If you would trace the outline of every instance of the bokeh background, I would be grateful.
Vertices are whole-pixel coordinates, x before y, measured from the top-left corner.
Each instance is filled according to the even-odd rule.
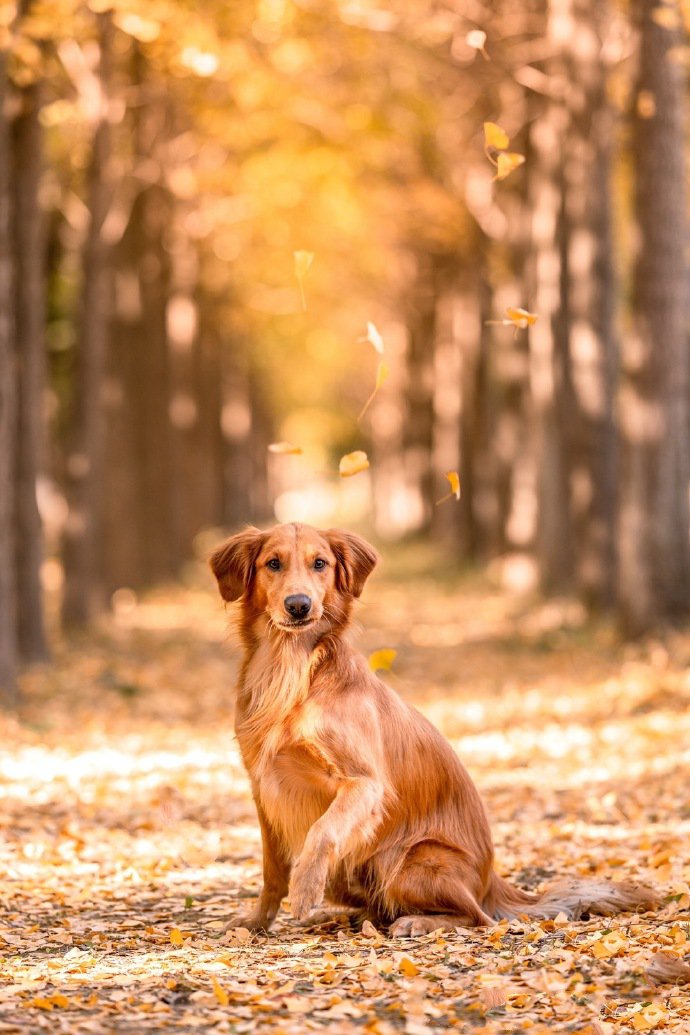
[[[514,591],[573,596],[590,609],[607,612],[633,637],[684,618],[690,606],[688,310],[686,8],[665,0],[495,0],[247,0],[233,4],[159,0],[2,0],[0,15],[0,683],[10,704],[21,664],[46,658],[62,631],[88,625],[153,585],[186,577],[225,531],[284,519],[353,526],[372,536],[391,558],[402,540],[419,542],[438,578],[477,565]],[[369,468],[341,479],[339,458],[357,449],[367,453]],[[461,499],[448,498],[447,472],[459,473]],[[280,441],[302,452],[271,452]],[[360,419],[378,378],[384,382]]]

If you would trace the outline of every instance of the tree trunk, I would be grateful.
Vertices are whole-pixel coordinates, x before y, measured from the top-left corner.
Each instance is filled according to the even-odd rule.
[[[5,110],[8,89],[5,56],[0,52],[0,488],[0,706],[13,707],[16,703],[16,676],[17,654],[14,505],[16,432],[16,381],[14,348],[13,293],[13,262],[10,215],[10,136]]]
[[[533,214],[533,287],[531,308],[538,314],[538,321],[529,331],[530,353],[530,381],[533,404],[533,425],[537,479],[537,520],[536,551],[541,587],[547,591],[561,591],[569,587],[572,575],[572,549],[569,510],[568,474],[564,440],[563,386],[564,346],[561,303],[563,282],[562,223],[561,141],[566,125],[562,104],[549,103],[547,110],[533,126],[529,166],[531,205]]]
[[[570,414],[564,434],[568,459],[576,586],[590,605],[613,605],[615,590],[614,540],[616,507],[616,436],[614,420],[614,383],[617,360],[613,326],[615,285],[612,264],[610,155],[613,126],[606,99],[606,75],[599,29],[606,26],[606,10],[592,0],[560,0],[561,12],[559,22],[564,39],[564,68],[567,84],[568,128],[563,148],[565,296],[562,300],[567,336],[567,386]]]
[[[682,64],[672,59],[670,49],[679,41],[677,31],[657,24],[655,0],[639,0],[637,10],[640,21],[640,54],[634,118],[635,211],[639,244],[634,273],[632,333],[622,342],[623,374],[620,404],[622,441],[619,609],[625,632],[638,635],[660,620],[687,613],[690,608],[690,556],[688,494],[690,479],[690,438],[688,434],[688,287],[685,140],[685,85]]]
[[[111,13],[97,14],[100,46],[98,74],[100,105],[94,132],[87,187],[87,203],[89,222],[83,253],[82,274],[82,295],[74,376],[72,420],[66,464],[69,511],[64,542],[65,589],[63,603],[63,619],[66,624],[87,624],[103,606],[104,598],[97,548],[101,532],[99,525],[99,502],[102,486],[104,437],[105,433],[104,384],[105,363],[109,339],[109,249],[103,238],[103,228],[110,204],[112,191],[110,170],[111,142],[109,107],[113,26]]]
[[[405,472],[408,484],[409,501],[417,529],[427,530],[430,525],[434,500],[433,440],[434,428],[434,353],[435,349],[438,290],[437,257],[421,253],[417,258],[417,273],[408,318],[406,417],[404,444]]]
[[[42,525],[37,503],[37,480],[41,471],[43,449],[45,365],[44,332],[44,269],[43,224],[39,195],[42,161],[42,132],[39,120],[41,101],[41,84],[36,82],[17,91],[18,112],[12,127],[15,282],[16,336],[18,388],[15,520],[19,651],[23,661],[45,660],[48,651],[44,627],[41,581],[41,567],[43,556]]]

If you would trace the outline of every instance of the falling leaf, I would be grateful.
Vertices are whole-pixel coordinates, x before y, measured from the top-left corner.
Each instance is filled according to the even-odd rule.
[[[506,311],[507,317],[506,324],[510,323],[520,329],[524,329],[535,324],[538,318],[537,314],[532,313],[522,308],[507,307]]]
[[[383,339],[375,324],[371,322],[367,322],[367,333],[363,340],[369,342],[379,354],[384,355],[384,344]]]
[[[268,447],[268,451],[275,454],[284,455],[299,455],[303,453],[302,448],[286,441],[279,441],[281,442],[271,443]]]
[[[368,662],[369,666],[372,671],[390,671],[393,662],[397,655],[397,650],[390,648],[384,648],[373,652],[369,655]]]
[[[361,421],[373,400],[376,394],[388,378],[390,373],[388,364],[382,361],[378,363],[375,385],[374,389],[364,405],[357,420]]]
[[[485,148],[491,148],[501,151],[505,150],[509,145],[510,139],[506,132],[498,124],[491,122],[484,122],[484,126]]]
[[[667,1013],[659,1003],[649,1003],[632,1016],[632,1022],[633,1028],[637,1031],[647,1031],[652,1030],[666,1021]]]
[[[181,931],[175,927],[170,932],[169,938],[172,945],[176,947],[180,947],[184,945],[184,938]]]
[[[349,477],[357,474],[369,468],[370,464],[367,455],[364,451],[358,450],[341,457],[339,465],[339,473],[341,477]]]
[[[497,171],[494,180],[503,180],[508,176],[517,168],[525,162],[524,155],[512,152],[501,152],[497,158]]]
[[[219,984],[217,980],[213,976],[212,981],[213,992],[217,1000],[221,1006],[227,1006],[229,1002],[229,996],[227,991]]]
[[[499,320],[490,320],[486,321],[487,325],[513,326],[516,330],[525,329],[535,324],[538,318],[537,314],[532,313],[527,310],[522,308],[508,307],[506,310],[506,318]]]
[[[458,501],[461,495],[461,487],[459,475],[457,471],[449,471],[445,476],[449,483],[451,488],[451,492],[447,494],[440,499],[436,501],[436,506],[454,497]]]
[[[299,250],[294,252],[294,264],[295,274],[298,281],[302,303],[303,310],[306,311],[306,299],[304,289],[304,280],[314,260],[314,253],[307,251]]]
[[[468,46],[475,50],[479,51],[486,60],[489,60],[489,56],[485,48],[487,36],[483,30],[475,29],[467,33],[465,40]]]

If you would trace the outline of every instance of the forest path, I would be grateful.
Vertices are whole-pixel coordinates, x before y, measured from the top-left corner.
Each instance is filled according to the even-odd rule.
[[[499,869],[526,886],[573,873],[651,878],[674,897],[656,916],[502,924],[492,931],[468,931],[397,942],[361,936],[344,916],[305,931],[284,911],[268,938],[224,931],[229,918],[260,888],[260,841],[247,783],[232,735],[232,683],[238,653],[225,642],[227,618],[210,587],[160,590],[141,601],[120,593],[116,616],[96,634],[59,647],[55,666],[27,673],[21,722],[4,719],[0,765],[0,805],[4,834],[0,847],[0,1032],[221,1031],[421,1033],[450,1029],[485,1033],[547,1032],[689,1031],[690,991],[651,986],[644,970],[655,949],[690,953],[690,637],[621,648],[608,627],[587,625],[578,606],[567,602],[529,606],[472,578],[440,585],[417,573],[405,578],[375,577],[360,613],[362,650],[396,647],[398,654],[388,681],[443,729],[480,786],[492,817]]]

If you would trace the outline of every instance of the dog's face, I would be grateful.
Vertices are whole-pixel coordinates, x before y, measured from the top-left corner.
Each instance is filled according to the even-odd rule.
[[[242,597],[255,611],[266,615],[274,627],[295,634],[317,626],[341,622],[347,613],[347,600],[361,595],[365,581],[379,560],[375,550],[362,538],[352,533],[336,529],[321,531],[306,525],[294,523],[277,526],[266,533],[252,527],[231,537],[213,553],[210,564],[224,599],[232,601]]]

